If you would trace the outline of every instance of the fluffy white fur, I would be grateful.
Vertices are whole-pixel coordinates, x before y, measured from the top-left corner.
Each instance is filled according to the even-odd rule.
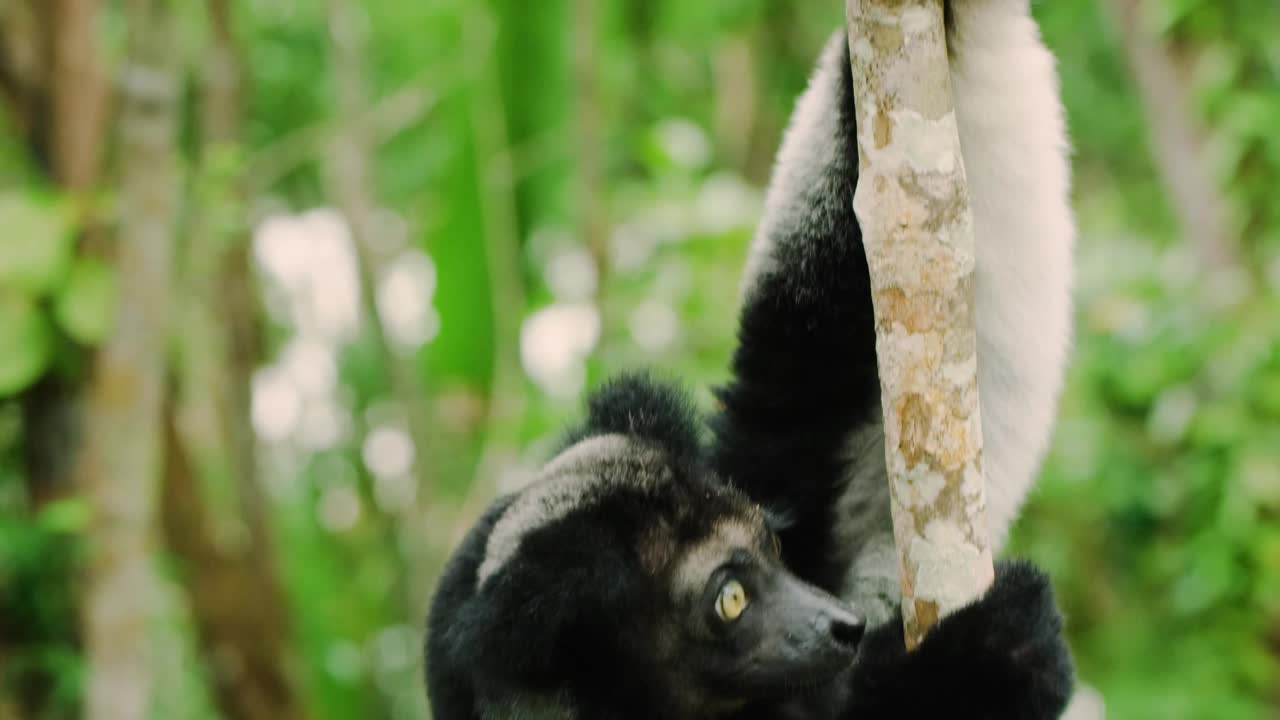
[[[478,569],[476,583],[478,589],[514,556],[527,533],[561,519],[597,498],[622,485],[644,487],[671,481],[671,473],[658,452],[635,443],[625,436],[613,434],[588,437],[567,449],[548,464],[536,480],[523,490],[502,513],[488,537],[484,559]]]
[[[1054,421],[1070,342],[1072,261],[1075,227],[1071,208],[1069,150],[1055,59],[1043,44],[1026,0],[954,0],[952,79],[962,148],[974,214],[977,249],[976,301],[980,387],[990,530],[994,550],[999,551],[1037,474]],[[843,536],[858,547],[845,594],[875,616],[896,603],[897,575],[885,477],[882,433],[878,426],[858,430],[849,441],[851,488],[835,510]],[[831,137],[830,124],[835,116],[830,80],[817,76],[799,101],[792,123],[785,136],[766,203],[766,213],[748,258],[744,291],[769,260],[771,229],[789,218],[788,198],[796,195],[795,189],[821,182],[822,158],[834,148],[815,145],[813,138]],[[823,62],[819,75],[834,66]]]

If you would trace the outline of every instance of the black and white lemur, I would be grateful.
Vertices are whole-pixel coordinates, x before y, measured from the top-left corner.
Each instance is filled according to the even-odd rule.
[[[1073,688],[1071,663],[1047,578],[1027,563],[1000,562],[993,588],[976,603],[944,619],[912,653],[904,652],[886,481],[871,301],[860,232],[852,208],[858,161],[847,42],[842,31],[828,44],[784,138],[747,268],[732,381],[717,392],[722,408],[710,419],[711,439],[679,389],[642,375],[627,375],[605,384],[589,401],[587,418],[529,487],[497,501],[463,542],[444,573],[428,619],[427,682],[435,720],[495,718],[632,719],[951,717],[1045,719],[1059,717]],[[1069,341],[1072,223],[1068,150],[1054,60],[1041,41],[1026,0],[950,0],[947,8],[954,94],[976,225],[979,376],[991,536],[998,552],[1037,471],[1055,413]]]

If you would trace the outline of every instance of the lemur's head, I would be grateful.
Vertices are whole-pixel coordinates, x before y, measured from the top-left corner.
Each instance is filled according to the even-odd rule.
[[[588,420],[529,487],[496,503],[452,561],[433,605],[427,659],[432,704],[439,716],[450,717],[449,707],[466,708],[483,717],[542,712],[536,717],[708,717],[829,680],[851,665],[864,623],[838,600],[792,576],[783,566],[767,513],[712,475],[699,460],[698,424],[680,392],[634,375],[612,382],[591,399]]]

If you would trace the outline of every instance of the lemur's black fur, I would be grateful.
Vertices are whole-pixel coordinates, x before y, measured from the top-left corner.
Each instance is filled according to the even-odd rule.
[[[519,513],[520,493],[498,500],[469,534],[447,566],[430,614],[427,662],[429,692],[436,720],[476,720],[489,717],[622,720],[662,717],[671,720],[872,720],[942,714],[998,720],[1048,720],[1061,714],[1072,688],[1072,667],[1047,577],[1027,563],[1000,563],[993,589],[980,601],[943,620],[914,652],[904,652],[900,617],[871,630],[864,640],[857,614],[815,588],[796,600],[769,601],[771,587],[793,582],[768,547],[768,513],[718,477],[697,452],[697,418],[677,388],[642,375],[625,375],[604,386],[590,401],[587,422],[570,435],[576,440],[560,457],[580,460],[573,468],[599,480],[572,497],[572,509],[558,516],[535,502],[515,553],[481,583],[478,575],[501,519]],[[708,596],[695,587],[731,566],[759,599],[730,632],[705,619]],[[687,588],[680,582],[688,557],[706,546],[716,550]],[[804,644],[776,651],[777,638],[816,629],[817,635]],[[566,482],[555,462],[540,483]],[[586,443],[592,438],[619,439],[602,450]],[[724,523],[743,532],[718,539]]]
[[[518,494],[498,501],[471,531],[446,567],[428,620],[427,679],[435,719],[468,720],[491,716],[614,719],[727,717],[753,700],[775,698],[786,687],[835,678],[853,662],[863,623],[832,596],[802,586],[783,569],[762,509],[715,477],[701,460],[697,416],[678,387],[638,375],[625,375],[608,383],[591,398],[586,424],[571,433],[570,446],[539,483],[568,485],[575,494],[550,495],[520,507]],[[732,626],[709,621],[706,590],[729,567],[756,600]],[[523,513],[530,522],[516,525],[518,549],[485,579],[480,577],[502,520]],[[547,509],[560,498],[571,507],[562,515]]]
[[[834,543],[832,513],[847,480],[845,449],[851,430],[877,419],[880,398],[871,292],[861,230],[851,204],[858,178],[855,112],[850,64],[845,60],[824,81],[831,84],[837,110],[829,151],[822,154],[821,182],[799,191],[774,232],[771,263],[760,272],[741,309],[737,348],[732,360],[733,381],[716,393],[725,410],[713,418],[712,462],[717,471],[759,502],[787,515],[790,521],[782,536],[787,565],[801,577],[836,593],[850,563],[847,551]],[[824,59],[847,58],[847,42],[840,42],[841,52],[826,54]]]

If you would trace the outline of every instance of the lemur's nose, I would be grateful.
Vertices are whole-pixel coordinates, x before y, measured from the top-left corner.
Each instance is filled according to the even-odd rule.
[[[818,622],[825,622],[827,626],[825,632],[839,644],[850,649],[856,649],[865,633],[866,625],[865,621],[853,615],[841,616],[829,616],[825,615]]]
[[[863,642],[863,636],[867,631],[867,621],[839,606],[830,606],[823,609],[814,620],[819,633],[831,638],[837,645],[848,650],[858,650],[858,643]]]

